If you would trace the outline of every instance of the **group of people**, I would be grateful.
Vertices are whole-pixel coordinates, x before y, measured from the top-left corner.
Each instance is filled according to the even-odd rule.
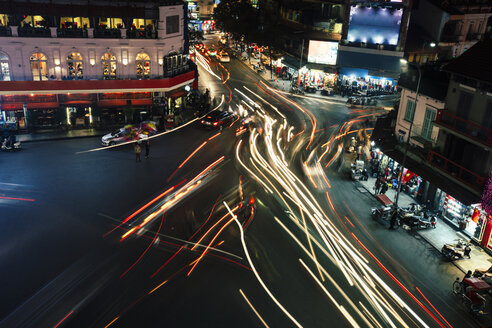
[[[374,190],[375,188],[375,193],[376,195],[381,194],[385,194],[389,188],[388,185],[388,183],[386,177],[382,176],[384,177],[378,177],[376,180]]]
[[[141,141],[137,141],[134,146],[134,150],[136,157],[136,162],[141,162],[141,158],[140,157],[142,149],[141,146]],[[147,159],[149,158],[150,146],[150,141],[147,139],[145,142],[145,158]]]

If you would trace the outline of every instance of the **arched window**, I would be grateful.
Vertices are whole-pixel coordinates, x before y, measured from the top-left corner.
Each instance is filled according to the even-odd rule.
[[[144,53],[138,53],[136,57],[136,67],[137,77],[140,78],[149,78],[150,74],[150,58],[148,54]]]
[[[83,65],[82,56],[78,53],[72,53],[67,56],[68,73],[68,77],[74,79],[82,79],[83,77]]]
[[[0,53],[0,81],[10,81],[10,73],[8,56],[5,53],[1,52]]]
[[[101,58],[102,67],[103,71],[103,78],[106,79],[116,79],[116,58],[113,54],[109,53],[105,53]]]
[[[34,81],[47,80],[48,80],[47,60],[46,56],[42,53],[33,53],[30,58],[31,70],[33,78]]]

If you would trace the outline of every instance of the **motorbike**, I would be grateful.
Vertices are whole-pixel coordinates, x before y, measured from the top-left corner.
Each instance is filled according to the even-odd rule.
[[[389,218],[391,214],[392,208],[392,207],[387,206],[385,207],[375,208],[371,209],[371,212],[373,219],[381,219],[385,220]]]
[[[463,241],[462,239],[458,239],[458,242],[455,244],[451,244],[449,243],[444,245],[441,250],[441,254],[449,261],[453,261],[461,259],[466,256],[470,256],[469,255],[471,251],[470,243],[468,242]]]
[[[366,169],[352,169],[351,172],[351,178],[355,181],[359,181],[357,180],[363,181],[367,181],[368,179],[368,173]]]
[[[290,90],[290,93],[302,95],[304,95],[304,91],[300,88],[296,87],[292,87]]]
[[[425,212],[424,214],[420,215],[405,215],[400,218],[400,221],[403,228],[407,230],[416,230],[430,228],[435,228],[437,220],[434,216],[429,217]]]
[[[0,147],[2,151],[12,151],[19,150],[21,147],[21,142],[19,141],[14,141],[7,139],[9,138],[4,138],[1,144],[1,147]]]

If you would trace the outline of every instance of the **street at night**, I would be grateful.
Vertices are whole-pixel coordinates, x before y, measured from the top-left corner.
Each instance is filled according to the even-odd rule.
[[[443,257],[441,239],[451,243],[444,231],[455,237],[469,236],[464,225],[456,228],[443,220],[452,197],[441,195],[448,207],[431,209],[431,187],[425,187],[426,202],[419,191],[407,191],[413,180],[422,185],[435,173],[427,173],[408,151],[411,138],[401,132],[401,114],[391,114],[408,103],[402,99],[414,86],[402,79],[398,90],[392,85],[370,97],[366,88],[367,104],[355,104],[356,95],[311,93],[305,81],[306,92],[291,91],[302,86],[301,77],[284,78],[275,72],[257,69],[262,57],[242,58],[241,42],[232,42],[220,52],[226,33],[210,33],[189,48],[198,73],[190,94],[191,80],[173,76],[158,83],[141,77],[142,87],[129,83],[120,88],[125,94],[164,90],[184,99],[186,94],[210,95],[210,107],[193,110],[193,116],[181,115],[172,125],[145,136],[101,145],[103,133],[90,133],[74,138],[58,129],[52,138],[31,132],[24,137],[20,150],[0,153],[0,234],[1,288],[0,327],[398,327],[492,327],[490,288],[485,281],[488,274],[472,279],[484,298],[479,311],[472,307],[463,277],[468,270],[485,269],[492,263],[484,237],[489,231],[487,219],[476,228],[480,236],[463,258],[449,260]],[[98,92],[97,106],[117,104],[119,91],[109,83],[128,83],[106,78],[57,93],[57,102],[66,96],[65,105],[82,103],[89,92]],[[412,229],[403,220],[407,205],[420,201],[429,213],[439,213],[437,226]],[[454,179],[466,186],[467,173],[476,167],[461,168],[455,158],[459,171],[435,183],[459,194],[463,189],[449,187]],[[21,97],[20,84],[3,85],[3,113],[14,113],[7,97]],[[385,204],[390,214],[379,219],[371,212]],[[390,191],[378,192],[381,175],[387,176]],[[381,127],[406,147],[389,143],[389,138],[376,131]],[[434,127],[450,130],[440,118],[433,115]],[[132,96],[121,103],[134,104],[146,102]],[[84,119],[92,124],[94,110],[90,106]],[[210,123],[216,110],[228,116]],[[17,111],[26,113],[33,105],[27,102]],[[412,137],[412,122],[407,134],[425,146],[429,142]],[[364,32],[359,27],[348,31],[349,36]],[[475,210],[485,214],[487,208],[485,202]],[[34,94],[52,92],[51,85]],[[172,79],[182,93],[171,90]],[[68,106],[65,121],[72,125]],[[451,61],[448,71],[457,74]],[[419,92],[421,67],[415,93]],[[167,107],[177,99],[166,98]],[[459,277],[459,291],[452,288]],[[421,88],[431,88],[426,80]],[[422,123],[413,128],[425,130]]]

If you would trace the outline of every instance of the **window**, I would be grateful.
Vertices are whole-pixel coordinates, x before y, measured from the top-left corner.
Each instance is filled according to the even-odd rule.
[[[415,101],[411,100],[407,100],[406,112],[405,113],[404,120],[408,121],[409,122],[413,122],[415,112],[415,108],[416,106]]]
[[[88,17],[61,17],[60,20],[60,28],[90,28],[90,21]]]
[[[0,53],[0,81],[10,81],[10,73],[8,56],[5,53],[1,52]]]
[[[429,108],[426,108],[426,111],[422,128],[421,135],[424,139],[431,140],[432,136],[433,125],[432,122],[435,121],[436,113],[437,112]]]
[[[138,53],[136,57],[136,67],[137,77],[140,78],[148,78],[150,74],[150,58],[148,54],[142,53]]]
[[[99,23],[98,28],[104,29],[109,28],[107,29],[125,28],[125,26],[122,19],[120,18],[99,18]]]
[[[71,53],[67,58],[68,71],[68,75],[70,78],[77,79],[82,79],[83,77],[83,65],[82,56],[78,53]]]
[[[116,79],[116,58],[113,54],[109,53],[106,53],[101,57],[101,61],[103,73],[103,78],[106,79]]]
[[[0,14],[0,26],[8,26],[8,15],[4,14]]]
[[[461,89],[459,96],[457,112],[457,116],[465,120],[467,120],[470,112],[473,99],[473,94],[469,92],[463,91]]]
[[[47,80],[48,80],[47,61],[47,59],[45,55],[41,53],[33,53],[30,58],[31,70],[33,78],[34,81]]]
[[[179,15],[176,15],[172,16],[167,16],[166,19],[166,34],[171,34],[180,32],[179,31]]]
[[[25,16],[25,17],[21,22],[20,26],[23,27],[36,27],[38,28],[47,26],[47,23],[43,17],[38,15],[33,15],[35,16]]]
[[[154,30],[154,24],[155,26],[154,20],[148,19],[133,19],[131,29],[143,29]]]

